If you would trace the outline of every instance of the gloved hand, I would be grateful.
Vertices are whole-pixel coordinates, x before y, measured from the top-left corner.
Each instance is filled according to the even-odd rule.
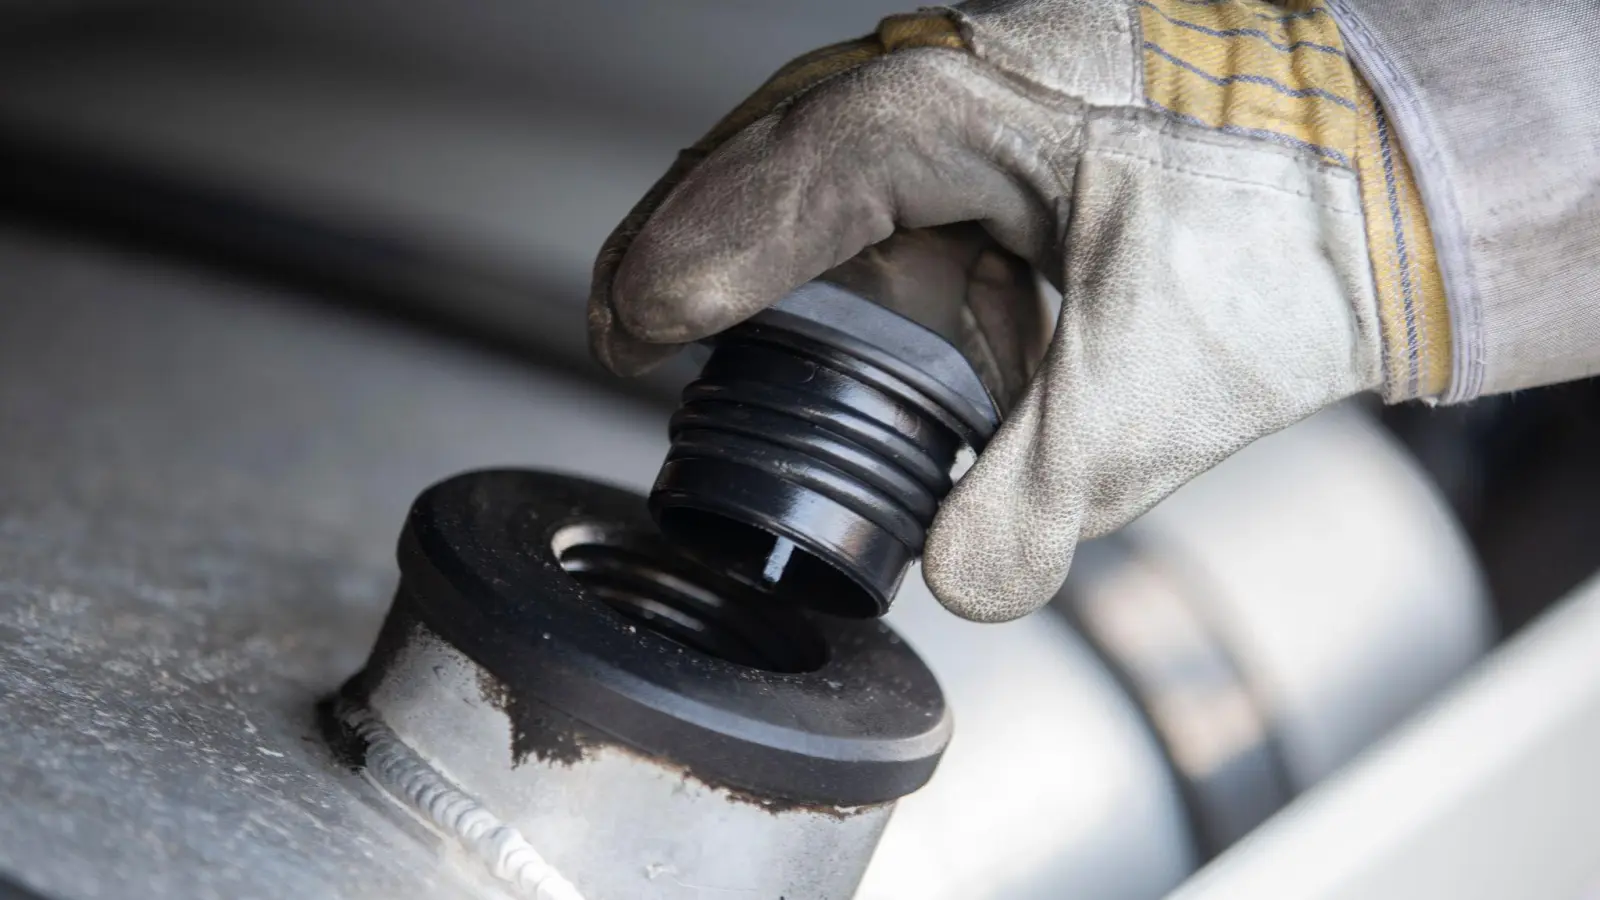
[[[960,308],[967,334],[991,360],[1008,414],[997,435],[945,501],[930,533],[923,568],[933,593],[957,615],[990,622],[1018,617],[1048,602],[1067,573],[1076,542],[1112,531],[1244,445],[1354,393],[1381,388],[1390,400],[1437,394],[1449,373],[1449,324],[1427,224],[1403,155],[1344,52],[1337,27],[1321,5],[1293,10],[1252,0],[991,0],[887,19],[874,36],[817,51],[789,64],[682,157],[611,236],[597,261],[589,309],[592,346],[599,360],[624,375],[642,371],[677,348],[730,327],[818,275],[875,283],[878,294]],[[1051,341],[1027,270],[1019,256],[1061,290],[1062,305]]]

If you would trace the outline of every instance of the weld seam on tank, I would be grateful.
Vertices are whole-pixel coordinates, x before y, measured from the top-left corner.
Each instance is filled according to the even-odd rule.
[[[371,713],[348,701],[340,699],[338,716],[365,745],[363,773],[403,807],[455,840],[495,876],[533,900],[584,900],[582,893],[537,851],[519,830],[499,819],[479,802],[435,770]]]

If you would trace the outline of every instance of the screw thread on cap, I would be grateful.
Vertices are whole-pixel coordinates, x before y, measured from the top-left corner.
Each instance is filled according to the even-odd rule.
[[[869,617],[885,614],[909,564],[920,555],[928,528],[951,485],[950,472],[963,446],[976,448],[994,431],[994,410],[970,366],[947,341],[918,324],[831,285],[813,284],[749,323],[721,335],[699,378],[688,386],[669,428],[671,448],[650,497],[650,510],[666,536],[690,552],[784,600],[838,615]]]

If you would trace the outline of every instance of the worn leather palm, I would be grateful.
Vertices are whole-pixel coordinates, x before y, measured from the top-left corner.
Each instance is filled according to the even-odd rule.
[[[940,508],[924,556],[925,577],[942,603],[961,616],[986,622],[1015,618],[1046,604],[1066,576],[1077,541],[1110,532],[1249,442],[1356,392],[1383,388],[1391,399],[1428,393],[1449,333],[1433,310],[1425,247],[1395,256],[1391,235],[1429,243],[1400,150],[1372,137],[1382,118],[1344,55],[1337,28],[1317,5],[1291,10],[1252,0],[994,0],[888,19],[872,37],[819,50],[788,65],[688,152],[616,230],[597,260],[590,310],[592,349],[613,370],[628,375],[750,316],[810,279],[828,276],[960,321],[969,358],[990,360],[986,376],[1008,414],[998,433]],[[1031,272],[1041,272],[1063,295],[1052,336]],[[1382,201],[1405,213],[1368,234]],[[1410,318],[1391,327],[1386,309],[1403,299]],[[1391,257],[1417,270],[1396,273]]]

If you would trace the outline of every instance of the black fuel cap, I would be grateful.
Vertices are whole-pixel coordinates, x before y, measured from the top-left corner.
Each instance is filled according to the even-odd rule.
[[[908,566],[918,557],[939,504],[951,487],[951,474],[963,449],[979,452],[1000,423],[996,404],[974,369],[956,347],[934,331],[839,286],[819,281],[808,284],[748,322],[718,336],[699,378],[688,386],[670,425],[671,448],[649,498],[649,508],[664,535],[691,555],[760,587],[774,598],[837,615],[867,618],[886,614]]]

